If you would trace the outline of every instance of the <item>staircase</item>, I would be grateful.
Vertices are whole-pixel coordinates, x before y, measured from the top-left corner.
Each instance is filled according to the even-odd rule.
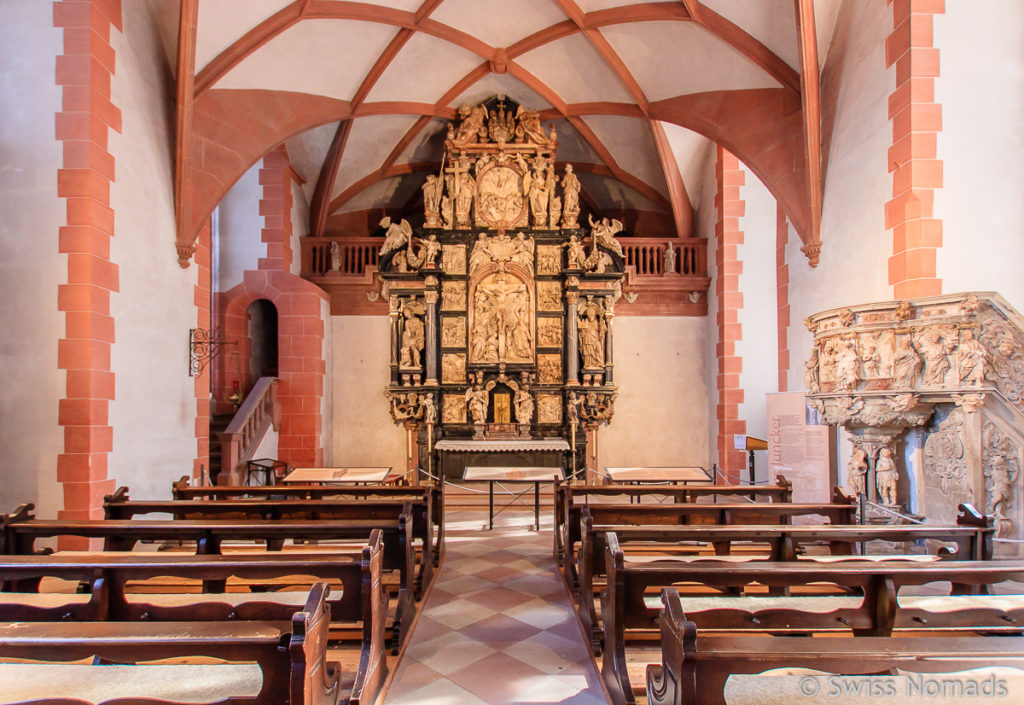
[[[218,476],[223,468],[223,445],[221,441],[221,435],[234,417],[234,413],[212,414],[210,419],[209,436],[209,478],[210,484],[216,484]]]

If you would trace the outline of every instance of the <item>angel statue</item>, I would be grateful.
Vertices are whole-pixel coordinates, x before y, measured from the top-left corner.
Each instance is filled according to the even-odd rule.
[[[588,219],[590,224],[595,245],[602,247],[621,258],[623,257],[623,250],[621,244],[614,238],[615,234],[622,231],[624,227],[620,220],[604,218],[599,221],[594,221],[592,216],[588,214]]]

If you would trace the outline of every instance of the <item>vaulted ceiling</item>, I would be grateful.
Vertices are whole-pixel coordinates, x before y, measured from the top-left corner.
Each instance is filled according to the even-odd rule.
[[[182,0],[178,61],[179,143],[179,248],[192,242],[203,218],[247,167],[282,142],[305,181],[311,203],[310,232],[323,233],[347,213],[409,207],[426,173],[437,168],[444,126],[459,105],[503,94],[537,110],[556,127],[560,139],[559,160],[572,162],[581,176],[589,205],[596,210],[642,212],[661,234],[690,235],[702,168],[712,140],[732,150],[753,169],[782,202],[806,242],[816,240],[814,192],[820,193],[817,82],[839,0],[683,0],[675,2],[639,2],[635,0],[379,0],[373,3],[325,0]]]

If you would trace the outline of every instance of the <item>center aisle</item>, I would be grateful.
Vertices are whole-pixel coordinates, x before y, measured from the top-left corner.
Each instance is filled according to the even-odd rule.
[[[606,705],[607,701],[571,605],[569,596],[552,557],[551,522],[539,532],[528,531],[533,515],[513,514],[493,531],[481,530],[480,512],[449,512],[446,524],[446,556],[384,701],[383,705],[494,705],[559,703],[563,705]]]

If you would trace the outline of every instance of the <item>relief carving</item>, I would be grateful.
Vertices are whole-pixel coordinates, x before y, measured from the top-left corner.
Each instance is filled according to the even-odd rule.
[[[809,358],[805,363],[805,368],[803,380],[809,394],[817,394],[821,391],[819,379],[819,358],[818,347],[813,347]]]
[[[986,352],[984,347],[975,337],[974,331],[970,329],[965,329],[961,331],[958,351],[959,355],[958,375],[961,386],[977,386],[983,383],[985,376],[985,368]]]
[[[442,284],[442,292],[441,309],[444,311],[466,311],[466,283],[463,281],[444,281]]]
[[[557,245],[537,245],[537,275],[557,275],[561,269],[561,258],[560,247]]]
[[[1013,532],[1013,522],[1009,511],[1014,508],[1015,488],[1020,477],[1019,450],[1006,434],[1001,431],[991,422],[987,421],[983,428],[983,448],[982,463],[987,495],[986,511],[995,515],[996,537],[1009,537]]]
[[[512,362],[531,362],[533,358],[532,315],[529,292],[524,282],[513,276],[500,272],[488,276],[479,282],[474,290],[470,342],[470,361],[474,363]]]
[[[951,369],[950,354],[956,350],[955,334],[942,327],[932,327],[924,330],[918,336],[918,346],[924,358],[924,377],[922,381],[922,386],[943,386]]]
[[[922,367],[922,359],[913,345],[910,335],[900,336],[893,359],[894,388],[912,388],[916,385],[916,381]]]
[[[559,282],[548,281],[536,282],[538,302],[537,304],[538,310],[545,311],[559,312],[562,311],[562,290]]]
[[[445,274],[452,275],[462,275],[466,273],[466,245],[442,245],[442,263],[441,267]]]
[[[466,423],[466,405],[463,395],[444,394],[442,405],[442,421],[447,424],[462,424]]]
[[[964,438],[964,411],[955,408],[939,425],[938,429],[929,435],[924,445],[926,481],[932,484],[932,480],[945,495],[955,494],[966,497],[970,500],[972,493],[967,481],[967,465]]]
[[[538,376],[540,384],[562,384],[562,367],[560,354],[540,354],[538,357]]]
[[[562,345],[562,322],[560,318],[538,318],[538,346],[543,347],[555,347],[560,348]]]
[[[552,394],[537,394],[537,411],[538,423],[545,424],[560,424],[562,419],[562,400],[560,395]]]
[[[1003,323],[988,321],[983,325],[980,340],[987,350],[990,364],[985,374],[985,379],[993,383],[1008,400],[1019,406],[1024,398],[1024,357],[1011,329]]]
[[[446,353],[442,355],[442,383],[447,384],[463,384],[466,380],[466,359],[464,353],[450,354]]]
[[[466,319],[463,317],[442,317],[441,343],[442,347],[449,348],[460,348],[465,346],[466,342]]]
[[[504,228],[525,227],[527,223],[527,203],[524,180],[529,173],[529,168],[521,156],[518,164],[509,163],[503,164],[485,162],[482,158],[477,164],[479,197],[476,221],[477,225]]]

